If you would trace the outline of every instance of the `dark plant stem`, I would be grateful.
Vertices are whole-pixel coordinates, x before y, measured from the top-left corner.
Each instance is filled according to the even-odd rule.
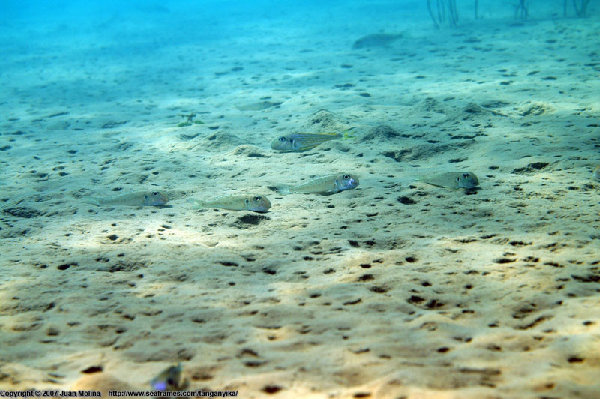
[[[445,22],[445,7],[444,0],[437,0],[438,16],[438,20],[440,24]]]
[[[458,22],[458,13],[456,5],[456,0],[447,0],[447,3],[449,11],[450,18],[452,25],[456,26]]]
[[[573,3],[577,17],[585,17],[586,15],[587,7],[589,3],[590,0],[580,0],[580,4],[578,4],[577,0],[573,0]],[[565,8],[566,10],[566,5]]]
[[[427,0],[427,7],[432,20],[436,28],[439,29],[439,24],[436,19],[433,11],[431,7],[431,0]]]

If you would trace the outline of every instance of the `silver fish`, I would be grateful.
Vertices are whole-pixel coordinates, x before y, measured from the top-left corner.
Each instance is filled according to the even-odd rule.
[[[262,213],[267,212],[271,206],[269,199],[265,196],[259,195],[246,195],[242,196],[230,196],[218,198],[210,201],[194,201],[195,205],[200,208],[217,208],[238,211],[252,211]]]
[[[372,48],[382,47],[386,47],[390,45],[395,41],[401,38],[403,34],[369,34],[371,35],[364,36],[355,41],[352,47],[353,49]]]
[[[343,137],[342,135],[337,133],[293,133],[288,135],[280,136],[271,142],[271,148],[277,151],[286,152],[302,152],[314,148],[323,143],[330,140]]]
[[[163,206],[167,204],[168,198],[165,193],[158,191],[154,191],[152,192],[138,192],[119,195],[111,197],[90,197],[84,200],[85,202],[100,206]]]
[[[420,181],[433,185],[453,189],[472,189],[479,186],[479,182],[477,176],[471,172],[446,172],[429,176],[424,176],[419,178]]]
[[[294,186],[280,186],[275,188],[275,190],[283,194],[296,193],[329,195],[337,193],[342,191],[356,188],[359,183],[358,177],[356,175],[340,173],[342,174],[339,174],[322,177],[300,185]]]

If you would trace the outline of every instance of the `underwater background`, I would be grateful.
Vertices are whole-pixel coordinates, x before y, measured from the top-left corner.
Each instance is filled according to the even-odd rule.
[[[409,1],[24,1],[2,0],[0,10],[0,390],[117,390],[229,391],[243,398],[600,398],[600,4],[596,1]]]

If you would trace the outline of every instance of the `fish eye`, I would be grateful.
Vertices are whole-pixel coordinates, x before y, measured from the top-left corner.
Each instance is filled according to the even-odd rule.
[[[463,176],[463,178],[468,178],[469,176],[469,174],[468,173],[464,173]]]
[[[172,386],[176,385],[175,384],[173,379],[172,378],[168,378],[166,382],[167,382],[167,385]]]
[[[280,142],[286,142],[287,140],[285,136],[281,136],[279,139]]]
[[[460,177],[457,177],[456,180],[458,182],[460,182]]]
[[[262,197],[260,196],[255,196],[254,199],[254,201],[261,201],[262,199]]]
[[[350,175],[343,175],[343,178],[346,179],[350,179]]]
[[[153,196],[157,196],[160,194],[157,192],[153,192],[152,194]]]

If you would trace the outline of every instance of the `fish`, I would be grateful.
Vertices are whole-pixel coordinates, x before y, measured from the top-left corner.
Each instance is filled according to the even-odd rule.
[[[300,193],[303,194],[312,194],[329,195],[356,188],[359,184],[359,180],[357,176],[352,174],[340,173],[319,178],[300,185],[292,186],[284,186],[272,187],[270,188],[282,194]]]
[[[180,391],[185,389],[188,387],[189,383],[186,378],[182,380],[182,366],[179,362],[178,365],[169,367],[164,370],[155,377],[150,382],[152,389],[158,391]]]
[[[284,135],[274,139],[271,143],[271,149],[282,152],[302,152],[314,148],[327,141],[343,137],[343,135],[338,133],[291,133],[293,134]]]
[[[443,187],[453,189],[473,189],[479,186],[479,182],[477,176],[471,172],[447,172],[428,176],[419,177],[418,180],[435,186]]]
[[[382,47],[387,47],[395,41],[402,38],[403,34],[370,34],[360,38],[354,42],[352,48],[355,49],[371,48]]]
[[[217,208],[238,211],[251,211],[261,213],[267,213],[271,206],[271,203],[267,197],[262,195],[241,195],[239,196],[230,196],[222,197],[209,201],[204,201],[194,200],[194,205],[200,208]]]
[[[137,192],[108,197],[88,197],[83,201],[98,206],[154,206],[158,207],[165,206],[168,201],[168,197],[164,192],[158,191],[145,191],[141,192]]]
[[[267,109],[273,107],[278,107],[283,103],[279,102],[262,101],[260,102],[259,102],[236,106],[237,109],[241,111],[258,111]]]

